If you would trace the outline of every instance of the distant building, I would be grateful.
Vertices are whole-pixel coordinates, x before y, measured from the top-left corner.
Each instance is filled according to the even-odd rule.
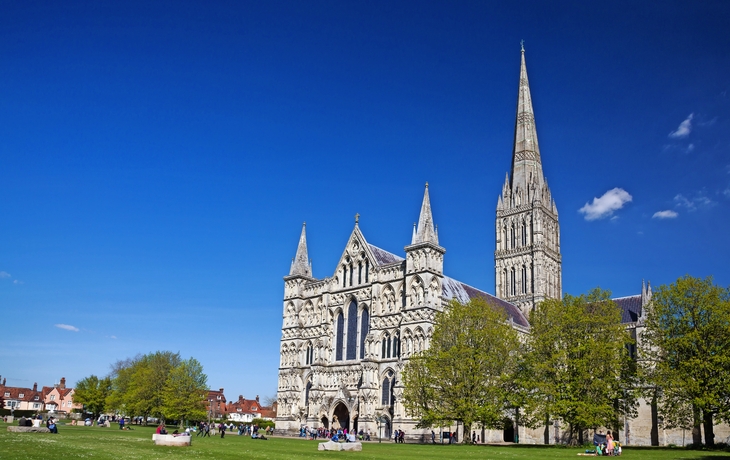
[[[206,399],[206,410],[210,415],[211,418],[216,419],[223,418],[226,413],[226,398],[224,394],[224,389],[220,388],[219,390],[209,390],[208,395]]]

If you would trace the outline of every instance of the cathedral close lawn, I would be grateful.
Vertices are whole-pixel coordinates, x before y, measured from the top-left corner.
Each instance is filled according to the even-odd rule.
[[[582,449],[572,448],[532,446],[482,446],[395,444],[391,442],[379,444],[375,442],[364,443],[362,452],[317,452],[317,442],[291,438],[271,438],[266,441],[259,441],[229,433],[223,440],[219,437],[203,438],[193,437],[193,445],[187,448],[162,447],[154,446],[151,437],[155,427],[136,427],[131,431],[119,431],[114,424],[111,428],[59,426],[59,434],[20,434],[7,432],[8,423],[0,423],[0,459],[67,459],[84,458],[107,459],[193,458],[198,459],[298,459],[321,458],[396,459],[494,459],[575,459]],[[623,458],[659,459],[730,458],[727,452],[690,451],[680,448],[630,448],[625,451]]]

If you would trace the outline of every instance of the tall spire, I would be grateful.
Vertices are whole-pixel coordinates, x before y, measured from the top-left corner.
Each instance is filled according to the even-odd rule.
[[[434,226],[428,190],[428,182],[425,186],[425,190],[414,242],[415,243],[420,243],[429,242],[438,245],[438,238]]]
[[[290,275],[299,275],[312,277],[311,264],[308,257],[308,252],[306,238],[306,222],[303,224],[295,258],[293,259],[290,271]]]
[[[535,120],[526,66],[524,45],[522,46],[521,55],[521,65],[514,142],[510,184],[513,191],[518,187],[525,191],[529,183],[533,181],[540,186],[544,183],[540,154],[535,124]]]

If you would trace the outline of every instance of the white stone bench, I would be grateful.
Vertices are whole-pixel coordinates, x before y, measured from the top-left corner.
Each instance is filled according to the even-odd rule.
[[[319,443],[318,450],[323,451],[362,451],[362,442],[347,442],[343,443],[335,442],[331,441]]]
[[[38,433],[50,433],[50,430],[46,427],[34,427],[8,426],[6,430],[10,432],[23,433],[31,433],[29,432]]]
[[[191,436],[181,435],[176,436],[171,434],[153,434],[152,438],[155,444],[155,445],[168,446],[190,446],[192,438]]]

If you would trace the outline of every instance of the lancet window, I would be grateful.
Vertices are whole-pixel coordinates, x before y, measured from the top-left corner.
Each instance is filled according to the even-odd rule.
[[[342,313],[343,312],[339,312],[336,318],[336,331],[335,354],[335,361],[341,361],[343,357],[343,346],[344,324],[344,319]]]

